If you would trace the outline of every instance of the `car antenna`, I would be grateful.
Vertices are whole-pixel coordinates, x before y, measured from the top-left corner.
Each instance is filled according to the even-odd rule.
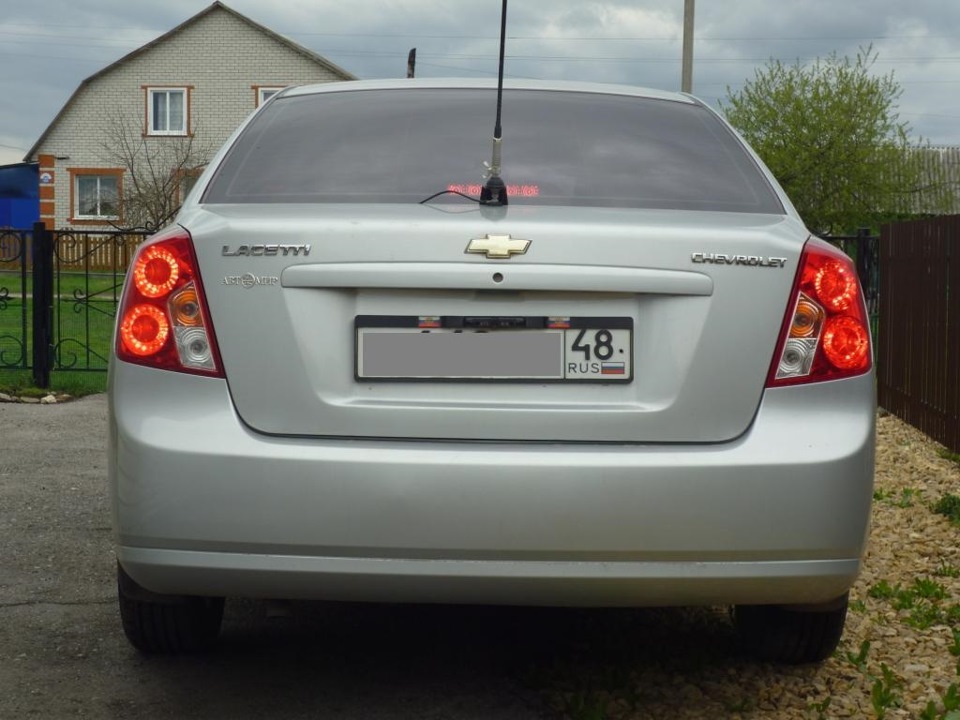
[[[493,140],[491,163],[483,162],[487,170],[486,181],[481,191],[479,202],[483,205],[504,206],[508,204],[506,185],[500,176],[501,166],[501,154],[502,134],[501,117],[503,86],[507,0],[503,0],[502,7],[498,78],[496,119]]]

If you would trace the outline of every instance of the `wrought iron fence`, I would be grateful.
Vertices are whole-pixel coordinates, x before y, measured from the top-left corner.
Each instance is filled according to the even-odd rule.
[[[53,297],[52,370],[104,371],[107,367],[112,332],[126,269],[135,249],[144,239],[146,233],[87,231],[69,229],[52,231],[53,276],[52,281]]]
[[[144,232],[118,231],[48,230],[38,222],[31,231],[0,231],[0,369],[31,370],[37,386],[48,387],[50,371],[104,372],[107,368],[113,327],[127,266],[136,248],[148,234]]]
[[[0,369],[30,369],[28,329],[30,320],[28,297],[28,239],[30,234],[25,231],[0,229]]]

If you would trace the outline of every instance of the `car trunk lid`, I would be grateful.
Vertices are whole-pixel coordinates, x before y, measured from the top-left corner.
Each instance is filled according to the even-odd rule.
[[[255,431],[277,435],[458,440],[648,443],[727,441],[745,432],[757,410],[806,232],[796,219],[776,215],[623,209],[535,207],[486,208],[356,204],[352,205],[215,205],[193,209],[180,220],[192,234],[231,395],[240,418]],[[587,328],[581,348],[615,320],[629,334],[616,336],[628,345],[624,371],[579,382],[555,378],[382,378],[359,372],[357,358],[364,348],[391,373],[398,346],[364,341],[360,329],[423,320],[447,323],[481,322],[465,330],[507,337],[500,351],[549,358],[557,349],[534,351],[516,339],[540,322],[571,320],[574,330]],[[503,260],[465,251],[473,238],[529,239],[527,252]],[[480,376],[496,364],[468,352],[452,365]],[[449,364],[430,365],[432,349],[423,351],[431,373],[451,372]],[[568,339],[561,373],[572,358]],[[520,318],[526,325],[499,328]],[[434,329],[417,324],[411,333]],[[400,374],[415,375],[409,364]]]

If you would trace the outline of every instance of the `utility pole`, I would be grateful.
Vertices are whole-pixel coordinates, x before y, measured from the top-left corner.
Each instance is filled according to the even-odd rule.
[[[407,78],[415,78],[416,52],[416,48],[412,48],[409,52],[408,56],[407,67]]]
[[[695,0],[684,0],[683,42],[682,57],[682,68],[681,91],[687,93],[692,93],[693,49],[694,23],[694,6]]]

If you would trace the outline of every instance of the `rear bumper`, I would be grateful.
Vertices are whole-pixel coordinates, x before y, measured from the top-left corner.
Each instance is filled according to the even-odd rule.
[[[118,558],[134,580],[154,592],[268,597],[566,605],[658,605],[732,603],[817,603],[842,595],[855,580],[866,539],[872,492],[874,433],[873,376],[806,387],[767,391],[752,427],[736,441],[713,445],[591,445],[325,440],[263,436],[247,429],[234,414],[226,382],[141,368],[117,362],[111,370],[109,465]]]

